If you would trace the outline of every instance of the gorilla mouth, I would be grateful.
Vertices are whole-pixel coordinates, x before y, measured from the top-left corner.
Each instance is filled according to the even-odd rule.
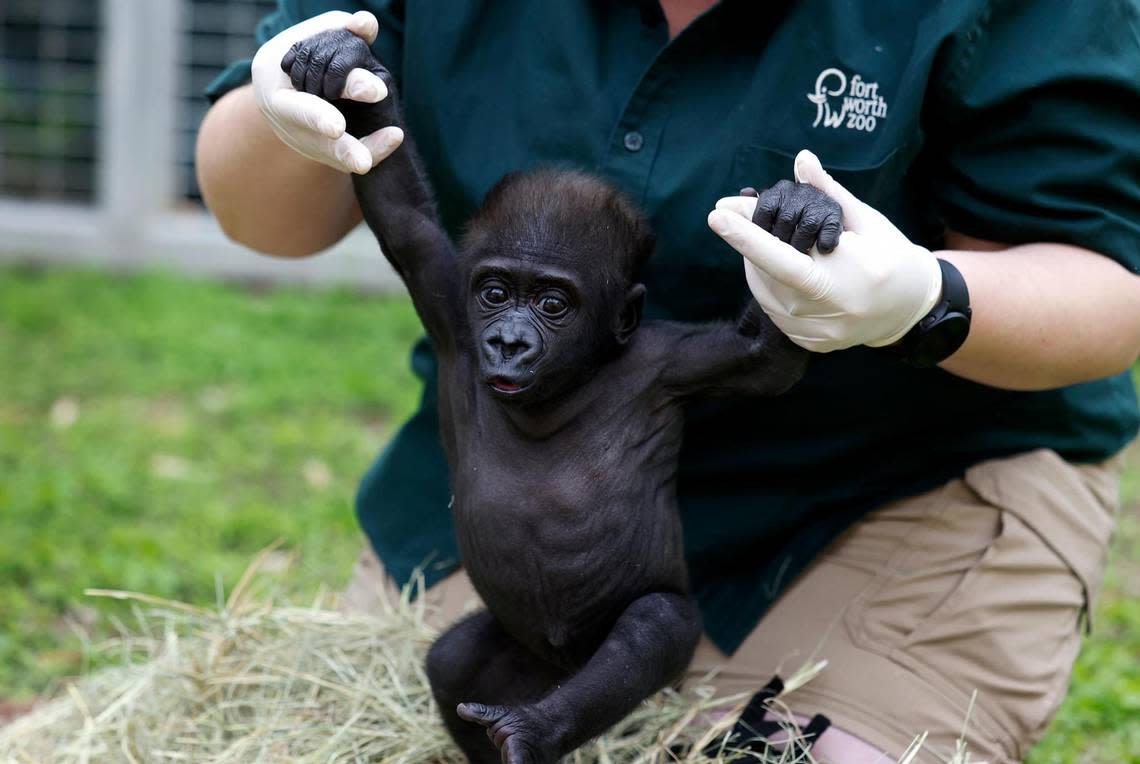
[[[493,376],[488,379],[488,384],[497,392],[510,394],[517,393],[523,390],[525,386],[518,384],[503,376]]]

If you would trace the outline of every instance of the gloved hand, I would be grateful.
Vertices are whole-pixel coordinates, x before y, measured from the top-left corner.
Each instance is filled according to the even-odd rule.
[[[352,14],[342,11],[330,11],[302,22],[286,29],[261,46],[252,61],[252,83],[256,102],[275,133],[284,143],[305,157],[342,171],[364,174],[398,147],[403,139],[403,132],[397,127],[387,127],[360,139],[347,134],[345,118],[338,109],[321,95],[367,103],[377,103],[388,95],[387,87],[377,75],[360,67],[347,72],[342,93],[319,95],[294,89],[289,75],[282,70],[281,61],[295,43],[327,30],[346,29],[370,44],[375,40],[380,28],[374,14],[364,11]]]
[[[780,217],[769,209],[758,215],[756,197],[729,197],[719,200],[708,218],[709,227],[744,256],[747,282],[758,303],[785,334],[802,347],[815,352],[828,352],[863,344],[875,347],[890,345],[902,338],[940,299],[942,288],[941,270],[932,252],[911,242],[878,211],[865,204],[829,176],[813,153],[803,150],[795,158],[794,170],[796,179],[820,189],[842,206],[845,229],[832,253],[822,254],[814,247],[806,256],[753,222],[757,217],[768,223]]]

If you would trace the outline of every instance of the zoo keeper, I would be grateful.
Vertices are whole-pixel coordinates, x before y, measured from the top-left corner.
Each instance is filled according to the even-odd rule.
[[[361,220],[347,173],[365,172],[394,147],[338,135],[328,102],[280,96],[279,58],[294,40],[348,24],[399,80],[407,117],[453,234],[503,173],[544,163],[566,163],[604,174],[648,212],[660,244],[645,273],[649,317],[691,321],[732,318],[752,290],[787,334],[816,352],[806,378],[783,398],[704,402],[689,411],[679,482],[692,584],[707,626],[689,681],[721,663],[720,691],[755,690],[815,655],[831,665],[788,700],[804,718],[821,712],[833,722],[812,751],[845,763],[897,756],[919,731],[931,731],[923,762],[951,754],[974,690],[978,695],[965,735],[974,758],[1018,762],[1042,734],[1061,701],[1098,590],[1118,496],[1119,452],[1138,432],[1137,400],[1127,371],[1140,351],[1140,7],[1137,2],[1085,4],[1061,0],[962,0],[958,2],[679,0],[528,2],[524,0],[282,0],[257,29],[258,58],[231,65],[209,88],[212,106],[199,132],[198,169],[205,198],[229,237],[263,253],[306,256],[334,244]],[[422,405],[381,454],[361,484],[356,509],[370,543],[349,594],[363,603],[384,578],[401,586],[425,560],[430,593],[452,617],[471,591],[455,556],[444,455],[437,439],[435,364],[428,344],[419,343],[410,362],[425,384]],[[825,167],[809,177],[843,203],[848,230],[836,252],[806,261],[820,278],[801,278],[736,199],[705,220],[717,199],[787,178],[802,147],[816,153]]]

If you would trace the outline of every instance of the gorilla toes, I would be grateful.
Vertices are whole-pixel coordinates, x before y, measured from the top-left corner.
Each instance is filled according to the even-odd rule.
[[[330,101],[340,99],[344,91],[348,75],[354,68],[364,68],[378,74],[387,72],[373,56],[367,43],[347,29],[325,31],[294,44],[281,60],[281,68],[289,76],[294,89],[319,96]]]
[[[549,736],[544,733],[538,720],[521,707],[515,708],[499,705],[486,705],[478,703],[460,703],[456,710],[459,717],[466,721],[479,724],[486,728],[487,735],[500,751],[503,764],[552,764],[558,760],[558,753],[550,749]]]
[[[834,251],[843,230],[842,209],[836,201],[811,185],[782,180],[759,195],[752,221],[801,252],[808,252],[814,244],[823,253]]]

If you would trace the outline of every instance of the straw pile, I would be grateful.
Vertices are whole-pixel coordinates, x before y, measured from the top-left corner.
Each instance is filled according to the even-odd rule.
[[[347,614],[317,604],[311,607],[274,606],[251,588],[252,568],[225,602],[212,610],[135,594],[101,591],[88,593],[132,600],[137,623],[99,651],[118,651],[118,664],[66,685],[56,698],[0,730],[0,762],[153,762],[383,762],[387,764],[463,764],[439,721],[423,670],[423,659],[435,633],[424,624],[424,611],[406,595],[374,615]],[[709,687],[684,696],[668,690],[653,698],[610,733],[575,753],[575,763],[706,762],[730,758],[727,751],[713,760],[699,752],[724,740],[746,696],[714,698]],[[751,761],[785,764],[812,759],[774,750]]]

